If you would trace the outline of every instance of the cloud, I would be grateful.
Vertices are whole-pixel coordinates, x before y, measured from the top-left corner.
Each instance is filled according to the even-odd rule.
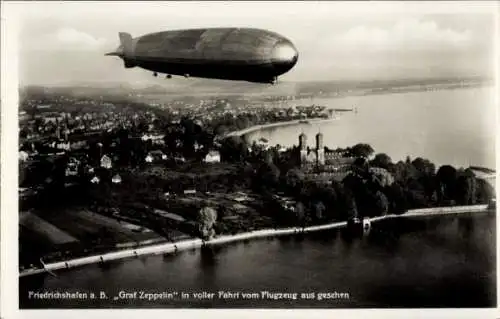
[[[74,29],[68,28],[62,28],[64,29],[59,29],[55,35],[55,38],[62,44],[67,45],[73,47],[86,47],[93,48],[100,47],[106,44],[106,40],[103,38],[96,38],[89,34]]]
[[[315,36],[316,43],[311,45],[311,40],[302,40],[296,45],[299,49],[299,62],[293,71],[294,75],[304,78],[328,77],[333,78],[384,78],[437,77],[484,74],[489,76],[492,72],[493,51],[489,40],[492,30],[473,23],[461,24],[459,18],[450,22],[440,16],[436,19],[429,18],[408,17],[390,21],[386,19],[367,21],[339,29],[325,29],[322,35]]]
[[[363,25],[354,27],[342,34],[333,37],[331,43],[335,43],[336,47],[345,50],[350,50],[357,49],[365,51],[427,51],[452,50],[460,50],[469,48],[472,43],[472,34],[470,30],[460,31],[442,28],[435,22],[411,18],[402,20],[387,28],[383,28],[371,27]]]
[[[80,31],[73,28],[66,28],[60,28],[54,32],[41,36],[29,43],[23,43],[21,44],[23,48],[31,50],[56,51],[72,51],[76,50],[81,51],[93,51],[102,49],[107,44],[107,40],[103,38],[99,38],[85,32]]]

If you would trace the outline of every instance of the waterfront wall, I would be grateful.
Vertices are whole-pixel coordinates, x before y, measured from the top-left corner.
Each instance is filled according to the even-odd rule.
[[[176,242],[158,244],[140,248],[123,250],[99,255],[84,257],[66,261],[44,264],[45,269],[29,269],[20,273],[20,277],[61,269],[67,269],[90,264],[103,263],[109,261],[141,256],[148,255],[170,254],[180,251],[199,248],[203,246],[210,246],[250,239],[312,232],[345,227],[348,223],[345,221],[306,227],[293,227],[281,229],[265,229],[232,235],[223,235],[207,241],[196,239],[184,240]],[[422,216],[440,216],[449,214],[474,213],[488,211],[488,205],[474,205],[470,206],[441,207],[409,210],[405,214],[399,215],[387,215],[365,219],[371,223],[386,219],[395,218],[404,218]]]

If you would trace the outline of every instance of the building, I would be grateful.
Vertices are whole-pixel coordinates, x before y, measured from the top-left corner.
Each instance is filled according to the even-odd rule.
[[[149,152],[147,156],[145,157],[145,161],[148,163],[157,162],[168,159],[168,156],[165,154],[160,150],[155,150],[150,152]]]
[[[93,174],[95,171],[95,169],[89,165],[85,165],[84,168],[85,175],[86,174]]]
[[[54,143],[54,148],[61,149],[59,150],[64,150],[68,151],[71,150],[71,146],[70,142],[60,141],[59,142],[55,143],[57,142]]]
[[[299,160],[301,169],[306,171],[311,171],[315,170],[315,173],[331,172],[333,176],[342,175],[350,170],[351,165],[355,159],[351,157],[343,150],[331,150],[323,145],[323,134],[321,133],[316,134],[315,139],[315,147],[311,149],[311,148],[307,146],[307,136],[303,133],[299,135]],[[321,174],[326,178],[328,174]]]
[[[121,183],[122,181],[122,179],[120,175],[118,174],[117,174],[113,176],[112,179],[112,183],[117,184]]]
[[[152,163],[154,159],[152,155],[150,154],[148,154],[145,158],[145,162],[150,163]]]
[[[196,142],[195,141],[194,146],[195,151],[197,151],[203,148],[203,145],[199,144]]]
[[[175,156],[174,159],[175,162],[179,162],[182,163],[186,162],[186,159],[182,156]]]
[[[164,143],[164,139],[165,135],[163,134],[145,134],[141,136],[141,140],[144,141],[152,140],[151,141],[152,143],[156,145],[163,145]]]
[[[321,166],[325,165],[325,149],[323,145],[323,134],[319,132],[316,136],[316,144],[314,149],[310,149],[307,145],[307,136],[303,133],[299,135],[300,162],[302,168],[308,165]]]
[[[65,173],[66,176],[77,176],[78,174],[78,170],[81,163],[76,159],[72,157],[71,157],[68,162]]]
[[[78,150],[84,148],[88,145],[87,142],[88,141],[75,141],[77,142],[72,142],[70,146],[71,150]]]
[[[221,161],[220,153],[217,151],[210,151],[205,157],[204,161],[208,163],[217,163]]]
[[[100,166],[107,169],[111,169],[112,167],[112,162],[111,158],[106,155],[103,155],[101,158],[100,162]]]
[[[149,153],[152,157],[153,155],[153,159],[158,161],[163,160],[167,160],[168,158],[169,157],[160,150],[154,150]]]
[[[25,151],[20,151],[19,154],[19,160],[22,161],[27,161],[29,158],[29,154]]]
[[[265,150],[269,149],[269,142],[268,140],[264,138],[260,138],[257,142],[256,145]]]

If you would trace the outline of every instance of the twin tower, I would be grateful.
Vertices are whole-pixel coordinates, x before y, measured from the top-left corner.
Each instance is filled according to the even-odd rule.
[[[316,134],[316,145],[315,149],[310,150],[307,146],[307,135],[303,133],[299,135],[300,162],[301,166],[306,164],[310,164],[325,165],[325,152],[323,142],[323,134],[321,133]]]

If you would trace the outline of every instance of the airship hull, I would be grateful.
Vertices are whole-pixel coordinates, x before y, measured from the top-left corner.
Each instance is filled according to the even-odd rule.
[[[128,45],[128,49],[118,55],[124,60],[126,67],[139,67],[156,72],[175,75],[234,80],[244,80],[254,82],[270,82],[278,76],[288,72],[297,62],[298,54],[292,42],[280,35],[266,30],[243,28],[213,28],[211,29],[198,29],[167,31],[149,34],[131,40]],[[126,45],[122,42],[121,48]]]
[[[243,65],[218,61],[195,61],[191,60],[183,61],[154,61],[143,59],[135,60],[135,65],[144,69],[155,72],[173,75],[207,78],[238,80],[254,82],[271,82],[277,75],[272,65],[260,63],[250,64]]]

